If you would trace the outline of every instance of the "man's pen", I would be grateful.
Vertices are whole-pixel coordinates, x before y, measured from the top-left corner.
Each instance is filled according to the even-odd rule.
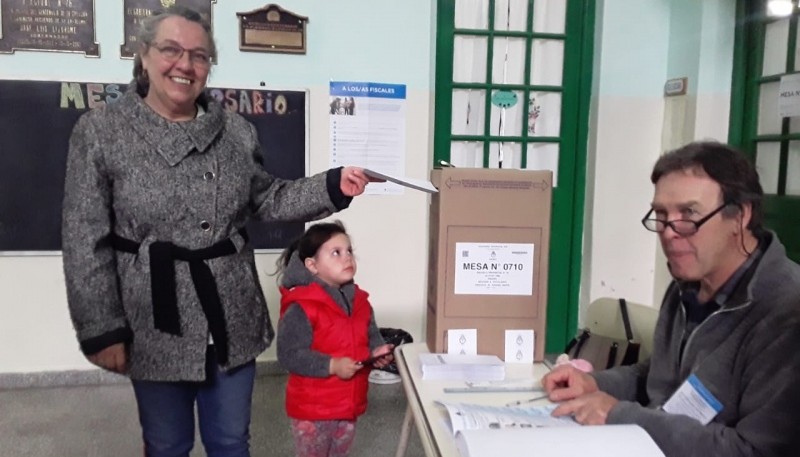
[[[528,399],[519,400],[506,404],[506,406],[517,406],[522,404],[534,402],[540,400],[547,399],[548,395],[547,394],[539,396]]]

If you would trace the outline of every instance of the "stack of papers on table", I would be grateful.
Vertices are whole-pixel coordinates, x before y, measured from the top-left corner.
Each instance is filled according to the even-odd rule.
[[[495,355],[473,355],[426,353],[419,356],[422,368],[423,380],[463,380],[486,381],[503,380],[505,376],[505,363]]]

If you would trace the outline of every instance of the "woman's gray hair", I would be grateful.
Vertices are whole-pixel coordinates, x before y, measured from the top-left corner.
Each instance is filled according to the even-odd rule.
[[[198,24],[203,28],[207,35],[209,44],[209,54],[213,60],[216,60],[217,50],[213,35],[212,29],[210,24],[200,13],[193,9],[178,5],[174,5],[169,7],[155,11],[152,15],[142,20],[136,39],[138,43],[138,50],[135,55],[134,60],[133,75],[137,91],[142,96],[146,96],[149,90],[149,78],[143,67],[141,55],[147,52],[154,41],[159,27],[164,20],[170,17],[177,16]]]

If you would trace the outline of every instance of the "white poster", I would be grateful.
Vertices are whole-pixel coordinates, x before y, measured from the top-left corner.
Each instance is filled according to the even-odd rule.
[[[405,115],[406,85],[367,82],[330,82],[329,114],[330,134],[330,167],[349,166],[357,166],[370,169],[383,174],[393,176],[405,176]],[[366,188],[366,194],[403,194],[403,186],[390,182],[378,183],[372,182]]]
[[[455,268],[455,294],[494,295],[533,295],[534,244],[526,243],[456,243]]]
[[[792,74],[788,75],[782,76],[780,81],[779,96],[779,113],[780,117],[787,117],[800,116],[800,74]]]

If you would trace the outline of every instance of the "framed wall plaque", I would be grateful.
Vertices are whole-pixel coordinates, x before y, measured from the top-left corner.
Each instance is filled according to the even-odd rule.
[[[0,53],[13,53],[17,50],[49,51],[82,53],[95,57],[99,57],[99,46],[95,39],[95,23],[94,0],[0,0],[0,16],[3,20],[0,24]]]
[[[262,8],[244,13],[237,13],[240,26],[240,50],[248,51],[306,54],[306,25],[308,18],[286,10],[275,4],[268,4]]]
[[[124,58],[132,58],[138,48],[137,36],[141,22],[145,18],[150,16],[156,11],[176,4],[197,10],[213,27],[212,13],[212,9],[211,5],[218,0],[124,0],[124,41],[120,48],[120,56]]]

